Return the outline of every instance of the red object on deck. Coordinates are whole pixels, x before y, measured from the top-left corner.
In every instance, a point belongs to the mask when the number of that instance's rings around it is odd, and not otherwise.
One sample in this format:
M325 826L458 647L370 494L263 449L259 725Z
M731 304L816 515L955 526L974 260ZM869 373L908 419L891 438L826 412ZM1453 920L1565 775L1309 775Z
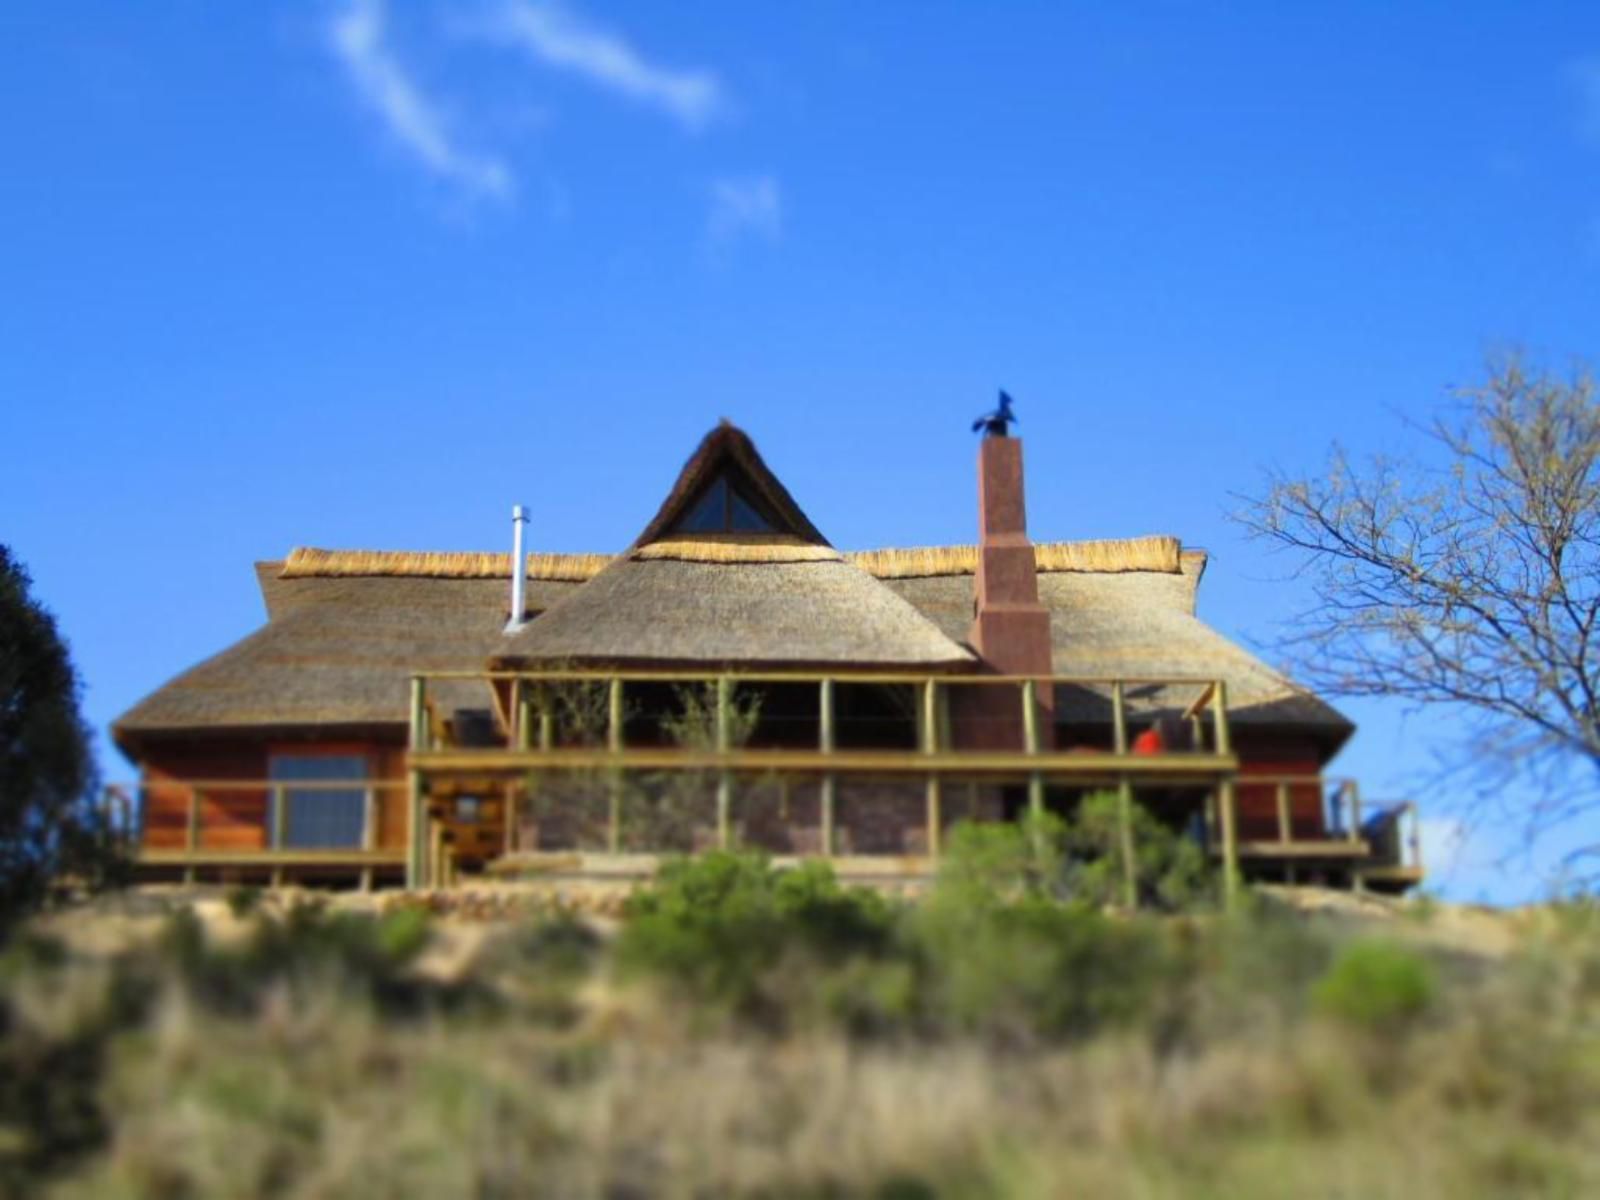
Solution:
M1161 753L1167 749L1166 741L1159 727L1153 726L1135 736L1130 748L1131 753L1138 755L1151 755Z

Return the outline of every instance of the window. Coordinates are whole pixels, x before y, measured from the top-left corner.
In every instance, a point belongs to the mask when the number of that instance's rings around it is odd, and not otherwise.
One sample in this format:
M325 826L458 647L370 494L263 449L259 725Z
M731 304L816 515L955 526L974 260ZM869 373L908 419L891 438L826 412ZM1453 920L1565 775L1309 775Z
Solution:
M365 787L333 788L275 788L269 801L269 829L283 829L282 848L360 848L363 844L366 804ZM274 783L300 782L317 784L364 780L369 772L365 757L357 755L275 755L270 760L269 775ZM273 808L280 793L286 810L281 826Z
M774 532L774 526L751 500L723 475L718 475L674 527L673 533Z

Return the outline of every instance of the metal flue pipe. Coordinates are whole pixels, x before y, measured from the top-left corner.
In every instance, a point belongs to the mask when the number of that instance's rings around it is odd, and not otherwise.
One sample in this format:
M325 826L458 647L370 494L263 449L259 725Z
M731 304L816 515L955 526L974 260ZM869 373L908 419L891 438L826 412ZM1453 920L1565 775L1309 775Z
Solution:
M524 623L526 611L525 594L526 572L525 541L525 528L528 520L526 507L520 503L513 506L513 547L511 559L511 594L510 613L506 628L508 632L521 628Z

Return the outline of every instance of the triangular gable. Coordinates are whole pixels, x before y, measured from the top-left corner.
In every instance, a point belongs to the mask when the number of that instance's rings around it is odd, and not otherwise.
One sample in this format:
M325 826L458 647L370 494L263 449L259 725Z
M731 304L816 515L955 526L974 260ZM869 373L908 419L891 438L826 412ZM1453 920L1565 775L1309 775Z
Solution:
M687 462L659 511L634 543L636 549L670 536L726 532L760 534L787 534L809 544L830 545L763 461L748 435L725 420L706 436Z

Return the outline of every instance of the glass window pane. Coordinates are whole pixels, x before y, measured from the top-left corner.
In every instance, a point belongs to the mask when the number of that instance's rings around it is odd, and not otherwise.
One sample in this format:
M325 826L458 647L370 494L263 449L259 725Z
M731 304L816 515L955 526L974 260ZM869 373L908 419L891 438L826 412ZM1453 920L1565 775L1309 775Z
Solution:
M736 489L731 492L731 527L733 531L744 532L772 532L772 526Z
M676 528L680 532L722 532L726 527L727 486L724 478L718 477L691 510L681 519Z
M362 844L365 809L365 788L323 788L307 789L284 788L282 794L286 809L283 848L359 848ZM269 766L269 777L275 781L323 781L364 780L369 772L363 756L306 756L273 756ZM275 827L275 815L270 808L277 801L275 792L269 802L269 828Z

